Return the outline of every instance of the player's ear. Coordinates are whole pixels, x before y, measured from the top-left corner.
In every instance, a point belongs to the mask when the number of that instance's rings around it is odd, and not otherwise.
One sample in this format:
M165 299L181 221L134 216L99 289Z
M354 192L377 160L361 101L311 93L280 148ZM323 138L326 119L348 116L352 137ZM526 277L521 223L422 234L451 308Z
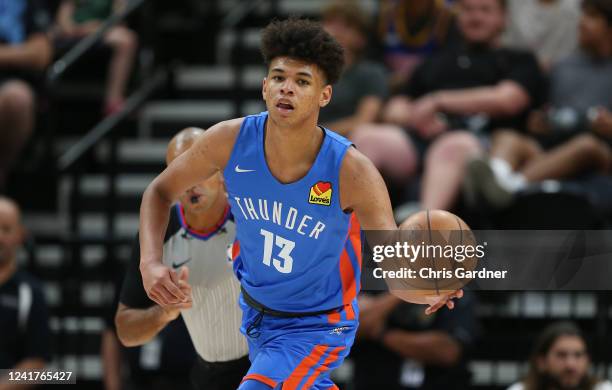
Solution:
M332 95L332 87L329 83L323 87L323 88L320 95L319 107L325 107L330 102Z
M262 96L264 101L266 100L267 82L267 77L264 77L262 83Z

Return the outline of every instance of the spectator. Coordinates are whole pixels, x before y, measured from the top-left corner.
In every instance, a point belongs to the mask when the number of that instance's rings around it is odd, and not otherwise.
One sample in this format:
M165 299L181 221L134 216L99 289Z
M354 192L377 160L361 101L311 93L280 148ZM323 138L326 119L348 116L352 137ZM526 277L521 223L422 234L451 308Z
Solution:
M380 388L395 390L418 389L469 389L470 376L467 366L467 355L478 337L479 327L474 311L475 304L473 295L468 293L460 300L456 301L454 309L436 313L431 316L424 317L410 306L387 294L375 296L361 295L360 300L360 322L359 337L355 345L351 357L355 363L354 390L362 390Z
M508 7L507 27L502 41L506 46L534 51L541 66L547 70L558 61L565 58L575 50L577 45L577 27L580 15L580 0L509 0Z
M324 9L322 16L323 26L344 48L345 66L343 74L333 88L333 100L321 110L319 121L326 126L346 136L355 128L363 123L368 123L377 120L387 93L386 77L384 68L380 65L362 58L368 41L369 31L368 17L354 0L340 0L332 3Z
M410 79L415 68L426 58L448 44L456 41L457 33L453 13L449 5L440 0L384 0L379 3L379 35L382 42L385 62L392 73L390 81L391 89L395 91L405 88Z
M45 34L51 21L43 0L0 0L0 189L4 187L10 168L26 143L30 136L34 127L35 117L35 87L40 84L40 78L44 69L48 66L52 57L52 48Z
M13 200L0 196L0 335L0 369L42 369L50 358L49 341L50 336L47 307L40 283L27 273L17 269L16 258L18 250L23 243L25 232L21 222L20 211L18 206ZM0 389L5 390L21 388L8 385L4 377L0 376Z
M507 127L522 128L530 107L537 106L543 78L536 60L532 53L499 47L498 42L505 23L504 0L459 0L457 20L463 39L462 44L444 49L427 59L415 72L405 96L394 97L386 107L384 117L387 121L412 130L420 150L424 153L424 173L421 191L421 207L436 209L452 209L462 184L467 161L474 156L483 153L483 143L494 130ZM406 154L414 151L411 141L399 127L387 127L382 132L380 128L362 126L353 137L356 143L367 156L374 154L381 161L373 160L384 171L385 167L398 165L397 161L408 160L405 156L385 153L386 149L396 150L404 148Z
M510 131L501 132L493 139L490 164L480 159L471 163L468 183L472 191L479 192L491 205L504 206L512 200L512 193L520 190L528 184L548 179L566 179L575 177L580 174L597 172L609 174L612 170L612 67L612 0L585 0L579 26L579 44L582 51L560 62L552 69L549 96L550 108L532 113L528 128L541 142L535 142L531 137Z
M104 112L108 115L118 112L122 109L125 101L125 91L131 72L138 45L138 39L136 34L124 25L119 25L110 29L104 36L104 43L112 49L113 53L110 61L107 82ZM95 32L108 17L114 12L118 12L127 4L126 0L98 0L94 1L78 0L62 0L57 16L58 34L60 40L72 41L80 39Z
M608 381L603 381L590 374L591 366L585 338L579 328L572 323L561 322L552 324L542 331L536 343L529 361L529 368L526 378L521 382L510 386L508 390L563 390L567 389L578 390L612 390L612 383Z

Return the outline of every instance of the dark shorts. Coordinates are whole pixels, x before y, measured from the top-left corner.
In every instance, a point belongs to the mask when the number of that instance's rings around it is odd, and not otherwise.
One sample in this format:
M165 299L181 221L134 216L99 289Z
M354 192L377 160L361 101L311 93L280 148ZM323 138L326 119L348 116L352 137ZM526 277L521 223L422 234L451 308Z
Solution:
M242 379L246 374L250 365L249 356L245 356L239 359L225 362L208 362L199 357L194 365L191 374L191 378L194 389L201 390L234 390L238 388Z
M538 143L542 148L543 150L547 151L567 143L577 137L583 134L590 134L594 136L603 142L612 147L612 139L606 138L600 135L589 130L583 130L585 131L563 132L558 131L544 137L535 137Z
M40 72L14 68L4 68L0 67L0 85L1 85L9 81L16 80L22 81L27 84L32 88L35 93L40 93L44 92L45 88L45 72Z

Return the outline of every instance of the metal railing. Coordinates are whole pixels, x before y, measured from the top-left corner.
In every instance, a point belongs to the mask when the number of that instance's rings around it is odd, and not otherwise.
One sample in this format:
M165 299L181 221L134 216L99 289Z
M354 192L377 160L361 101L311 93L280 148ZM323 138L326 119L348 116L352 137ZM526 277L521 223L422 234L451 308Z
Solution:
M113 27L123 21L134 11L144 4L146 0L129 0L125 8L111 16L103 22L96 32L87 36L82 39L70 50L61 58L52 64L47 74L47 84L52 85L61 78L61 77L74 63L103 38L106 33Z
M117 210L117 200L118 196L115 183L118 172L117 165L118 126L157 90L166 80L166 71L161 69L142 82L139 88L128 97L123 108L115 114L104 118L91 129L57 159L57 178L70 177L71 187L68 198L64 200L69 207L65 215L69 220L67 232L58 236L63 248L64 258L61 288L62 304L55 314L60 318L80 312L84 306L80 299L83 286L84 266L82 260L83 247L94 244L103 247L106 260L103 265L103 270L110 270L117 267L117 260L114 255L118 247L126 244L125 240L116 236L113 228ZM83 160L101 140L108 140L110 145L105 171L108 182L108 191L104 199L104 212L107 228L104 235L97 237L83 237L79 225L79 217L82 212L82 202L81 183L86 169ZM131 14L145 4L146 0L130 0L124 9L105 20L97 31L81 40L63 56L52 64L47 74L46 80L50 96L51 114L55 116L57 104L54 94L54 89L61 88L61 80L77 62L101 41L109 30L126 19ZM58 362L62 364L62 357L69 353L63 344L66 334L61 327L56 335L58 349L54 355L60 358ZM75 336L79 340L85 340L86 334L77 332ZM82 354L81 346L77 346L75 353ZM77 362L77 370L82 369Z

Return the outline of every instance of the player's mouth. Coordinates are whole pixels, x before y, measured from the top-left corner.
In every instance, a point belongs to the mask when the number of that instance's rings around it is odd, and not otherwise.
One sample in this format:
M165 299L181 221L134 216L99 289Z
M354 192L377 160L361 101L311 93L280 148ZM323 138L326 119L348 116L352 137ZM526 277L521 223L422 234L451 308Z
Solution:
M294 108L294 106L290 103L286 101L279 101L276 105L276 107L281 113L286 114L293 112Z

